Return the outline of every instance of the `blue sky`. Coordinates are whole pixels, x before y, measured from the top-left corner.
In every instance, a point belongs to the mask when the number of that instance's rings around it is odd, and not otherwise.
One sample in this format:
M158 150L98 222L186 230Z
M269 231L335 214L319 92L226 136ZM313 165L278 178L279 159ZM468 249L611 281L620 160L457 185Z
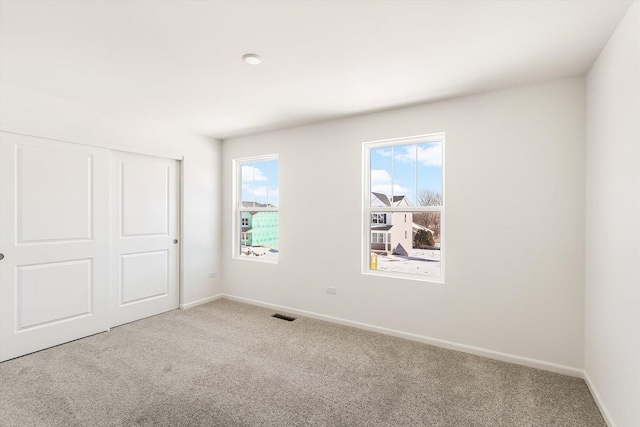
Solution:
M278 160L265 161L250 163L243 163L241 172L242 186L242 201L254 201L263 204L271 204L275 206L279 206L279 169Z
M442 193L442 142L413 144L379 148L371 150L371 190L391 196L392 187L394 195L404 195L408 197L410 205L416 205L416 196L422 189L428 189Z

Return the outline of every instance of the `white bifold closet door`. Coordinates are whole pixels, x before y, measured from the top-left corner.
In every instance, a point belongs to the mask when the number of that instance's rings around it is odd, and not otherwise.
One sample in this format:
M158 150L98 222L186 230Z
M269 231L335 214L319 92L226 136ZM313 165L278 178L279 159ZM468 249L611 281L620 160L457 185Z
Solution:
M111 325L115 326L178 308L179 304L179 174L178 161L170 159L113 151L111 155L111 295Z
M0 265L0 361L5 360L103 331L109 328L108 304L109 294L109 217L109 150L2 132L0 143L0 251L3 255Z
M178 308L179 300L179 164L176 160L140 155L4 132L0 132L0 282L0 362L9 359L107 330L111 327Z

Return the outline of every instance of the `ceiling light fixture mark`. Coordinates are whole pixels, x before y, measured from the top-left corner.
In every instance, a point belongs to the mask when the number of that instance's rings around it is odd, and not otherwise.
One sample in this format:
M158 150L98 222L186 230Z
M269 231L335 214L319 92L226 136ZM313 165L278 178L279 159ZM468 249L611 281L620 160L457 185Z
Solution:
M248 64L253 65L257 65L261 63L262 61L261 57L256 54L249 53L242 56L243 60Z

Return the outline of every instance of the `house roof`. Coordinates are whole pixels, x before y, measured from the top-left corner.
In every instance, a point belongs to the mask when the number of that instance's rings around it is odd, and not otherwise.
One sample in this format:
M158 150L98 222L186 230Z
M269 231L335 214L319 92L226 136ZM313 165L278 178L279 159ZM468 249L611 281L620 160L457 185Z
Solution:
M270 204L264 204L256 202L254 202L242 201L241 203L243 207L247 208L252 207L275 207L274 205ZM249 211L250 215L254 215L259 212L257 211Z
M256 202L243 201L241 202L243 207L275 207L274 205L270 204L264 204Z
M390 197L382 193L374 192L370 193L384 205L389 207L394 206L398 206L404 201L408 207L409 204L405 195L399 195Z
M371 192L372 195L386 206L390 206L390 204L389 200L387 196L381 193L373 192Z
M414 222L412 224L412 228L415 230L422 230L432 232L430 233L435 234L432 230L426 227L421 225Z

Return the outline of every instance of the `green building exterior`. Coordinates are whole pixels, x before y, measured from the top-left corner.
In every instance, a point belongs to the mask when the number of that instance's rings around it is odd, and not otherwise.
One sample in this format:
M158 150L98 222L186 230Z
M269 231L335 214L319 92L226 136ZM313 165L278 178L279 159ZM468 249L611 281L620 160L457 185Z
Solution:
M241 242L242 246L261 246L278 250L278 212L251 212L243 211L241 214L241 231L242 229Z

